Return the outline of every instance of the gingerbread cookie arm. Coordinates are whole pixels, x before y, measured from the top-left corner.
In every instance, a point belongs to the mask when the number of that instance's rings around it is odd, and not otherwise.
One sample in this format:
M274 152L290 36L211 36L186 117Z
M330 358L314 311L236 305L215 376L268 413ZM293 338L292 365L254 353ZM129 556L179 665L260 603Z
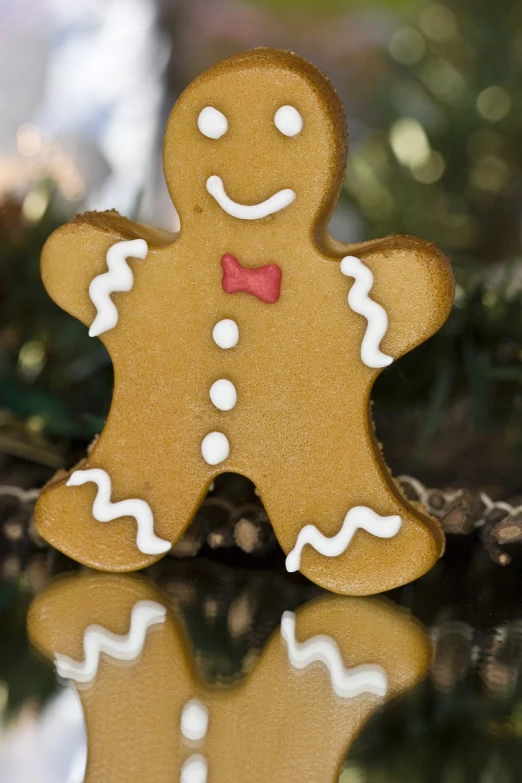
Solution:
M133 282L132 264L127 264L127 259L139 258L144 259L153 246L170 244L176 236L125 219L115 212L93 213L84 214L54 232L45 243L41 259L41 274L44 285L51 298L63 309L91 328L90 336L97 336L113 328L118 318L117 307L112 300L113 293L130 290Z
M368 318L368 307L374 308L373 316L378 323L368 320L367 339L371 342L369 332L371 325L378 333L374 341L378 348L379 356L368 366L383 367L425 341L439 330L449 316L454 298L454 278L449 260L433 244L417 238L405 236L394 236L381 240L375 240L355 245L344 245L334 240L329 240L338 252L345 252L341 262L341 271L354 282L349 291L350 307ZM361 299L361 291L371 303L365 301L358 307L354 302Z

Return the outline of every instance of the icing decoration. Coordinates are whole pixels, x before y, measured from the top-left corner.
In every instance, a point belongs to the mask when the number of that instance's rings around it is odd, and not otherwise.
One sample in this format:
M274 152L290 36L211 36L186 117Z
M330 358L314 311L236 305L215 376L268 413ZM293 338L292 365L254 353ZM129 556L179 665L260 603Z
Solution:
M235 407L237 400L237 393L234 384L230 381L226 379L219 379L212 384L209 393L210 398L215 407L223 411L229 411Z
M288 649L288 655L291 665L295 668L301 670L313 663L320 662L324 664L329 672L334 692L341 698L353 698L363 693L369 693L382 697L386 696L388 688L388 678L383 668L374 664L361 665L350 669L346 669L337 643L329 635L317 635L302 643L297 643L295 635L295 613L287 611L283 613L281 624L281 633Z
M342 259L340 267L343 274L354 278L355 281L348 294L348 304L353 311L365 317L368 323L361 347L361 358L364 364L372 368L380 368L392 364L393 358L380 351L379 346L388 328L388 319L387 314L383 307L368 297L373 285L374 277L370 269L354 256L347 256Z
M274 119L274 123L279 131L286 136L293 137L297 135L301 132L303 125L303 119L299 112L292 106L288 105L284 105L279 108L275 114Z
M119 317L118 311L110 297L111 293L118 292L126 292L131 290L134 280L132 271L125 260L130 257L145 259L148 253L148 246L145 240L141 239L118 242L110 247L106 255L106 260L109 271L95 277L89 287L89 296L97 310L97 314L89 330L89 337L97 336L115 327Z
M199 114L197 124L201 133L208 138L216 140L222 137L228 131L228 123L227 119L223 113L213 107L207 106Z
M200 754L193 754L183 763L181 770L180 783L206 783L208 771L208 764L204 756Z
M231 294L240 292L249 293L268 304L277 302L280 296L282 269L276 264L272 263L256 268L248 268L242 267L238 260L231 254L225 254L220 261L223 269L222 287L225 292Z
M327 537L320 532L315 525L309 524L303 527L299 533L295 547L288 555L286 559L286 567L289 572L294 572L300 569L301 554L305 545L309 544L321 554L330 557L340 556L348 547L356 531L360 528L373 535L380 538L390 538L396 535L400 529L402 524L401 517L397 515L381 516L366 506L358 506L353 508L346 514L340 531L332 537Z
M235 347L237 345L239 338L239 330L236 322L231 319L222 319L214 326L212 335L215 343L222 349L227 349Z
M154 518L150 507L145 501L138 499L127 499L114 503L110 500L112 488L110 478L106 471L99 469L75 470L66 483L66 486L79 486L91 482L97 485L98 491L92 507L92 513L95 519L100 522L109 522L121 517L128 516L135 517L137 524L137 537L136 541L138 549L145 554L157 555L165 553L171 549L171 543L156 536L154 532Z
M200 741L205 737L208 729L208 710L204 703L195 698L189 701L184 705L181 716L181 731L183 736L190 741Z
M201 446L201 450L204 460L210 465L216 465L226 460L229 455L229 442L226 436L220 432L211 432L204 437Z
M147 632L152 626L164 623L167 615L165 607L153 601L143 600L136 603L132 609L129 632L124 635L118 635L111 632L98 625L91 625L86 628L83 635L83 644L84 658L83 662L78 662L65 655L55 654L55 664L58 675L66 679L70 679L80 683L88 683L96 677L98 670L101 653L105 653L112 658L122 661L132 661L140 655L144 646Z
M244 205L236 202L229 198L225 191L222 179L219 176L213 175L207 179L206 186L207 190L226 213L233 217L246 220L254 220L263 218L280 211L292 203L295 199L296 195L294 191L290 189L284 189L279 191L264 201L253 205Z

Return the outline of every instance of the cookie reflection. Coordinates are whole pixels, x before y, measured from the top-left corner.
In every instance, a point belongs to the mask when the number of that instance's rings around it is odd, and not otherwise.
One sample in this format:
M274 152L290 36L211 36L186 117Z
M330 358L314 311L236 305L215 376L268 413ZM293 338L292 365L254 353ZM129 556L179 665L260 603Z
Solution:
M386 701L411 688L426 673L432 651L424 631L409 616L384 600L325 596L283 614L281 624L250 664L248 673L234 683L203 677L197 656L175 602L140 577L90 574L61 579L34 600L29 613L28 630L32 643L53 663L59 676L70 681L78 693L84 713L88 747L85 783L106 782L193 783L242 781L299 783L336 782L349 746L371 715Z

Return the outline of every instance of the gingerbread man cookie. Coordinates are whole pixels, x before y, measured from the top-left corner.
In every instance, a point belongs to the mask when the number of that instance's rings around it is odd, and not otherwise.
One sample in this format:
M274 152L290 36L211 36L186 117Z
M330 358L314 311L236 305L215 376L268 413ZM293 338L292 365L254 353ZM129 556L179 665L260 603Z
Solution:
M297 569L322 587L344 594L371 594L401 585L425 573L442 553L443 535L436 521L406 501L388 471L374 434L370 412L371 387L382 369L436 332L450 314L454 285L449 261L431 244L411 237L393 237L345 247L327 237L326 227L343 183L348 136L341 102L327 79L314 67L290 53L259 48L227 60L200 76L180 97L171 114L165 135L164 160L168 188L180 215L181 231L177 237L128 221L114 213L87 213L55 232L45 245L42 260L43 282L55 302L86 324L108 349L115 368L114 395L105 428L91 454L69 475L61 475L45 489L36 509L36 524L43 538L70 556L99 570L130 571L157 561L182 535L216 475L234 471L250 478L257 488L292 571Z
M76 688L83 708L87 737L87 768L84 783L141 783L146 780L155 783L255 782L336 783L349 746L373 713L386 702L411 688L424 677L431 655L431 645L423 629L404 612L381 599L325 596L284 615L280 624L240 681L210 683L201 677L196 657L175 605L148 582L130 576L93 574L59 580L35 599L29 611L28 632L33 645L54 662L57 674Z

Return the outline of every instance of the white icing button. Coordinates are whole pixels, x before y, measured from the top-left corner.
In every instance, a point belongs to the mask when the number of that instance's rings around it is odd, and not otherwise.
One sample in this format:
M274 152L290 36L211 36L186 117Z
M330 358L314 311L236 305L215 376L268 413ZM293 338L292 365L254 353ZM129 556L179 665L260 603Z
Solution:
M223 411L229 411L235 407L237 400L237 393L234 384L230 381L226 379L219 379L212 384L209 392L210 398L215 407Z
M231 319L221 319L214 327L212 335L215 342L220 348L225 349L233 348L237 345L239 338L239 330L236 322Z
M180 783L207 783L208 765L205 757L200 754L193 754L183 763L181 770Z
M199 699L192 699L184 705L181 716L181 732L186 739L193 741L198 741L204 738L207 732L208 726L208 711L206 706Z
M207 106L200 113L198 117L198 127L201 133L207 137L216 140L222 137L228 131L228 123L227 119L223 113L213 107Z
M216 465L227 459L230 450L228 438L222 433L215 431L206 435L201 444L201 450L204 460L210 465Z
M292 106L285 105L278 109L274 117L274 122L278 130L283 134L289 137L293 137L301 132L303 125L303 120L299 112Z

